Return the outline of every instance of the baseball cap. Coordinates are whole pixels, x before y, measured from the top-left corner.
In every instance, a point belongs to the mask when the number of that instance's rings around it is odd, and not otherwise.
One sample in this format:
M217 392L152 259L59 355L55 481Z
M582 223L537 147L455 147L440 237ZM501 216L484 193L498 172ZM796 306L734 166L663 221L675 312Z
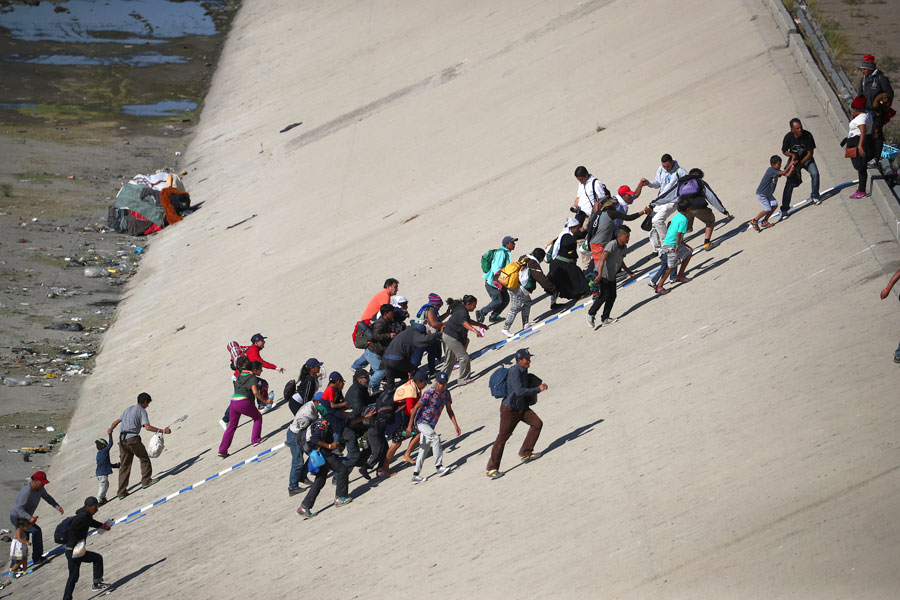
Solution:
M617 194L622 195L634 195L635 192L628 186L627 185L623 185L618 188Z
M402 304L408 304L408 301L406 297L400 295L396 295L391 298L391 304L396 307L398 307Z
M310 358L306 361L305 365L308 369L318 367L320 367L324 365L324 363L320 361L316 358Z
M436 374L435 379L436 382L445 383L447 383L448 379L448 375L445 372L441 371Z
M361 368L355 370L354 375L354 379L357 379L361 377L370 377L370 374L367 369Z
M567 219L566 223L566 227L569 228L579 226L581 225L580 221L576 218L575 217L571 217Z
M507 244L511 242L517 242L518 240L519 239L512 236L505 236L502 240L502 241L501 245L505 246Z
M417 370L413 376L413 380L419 381L428 382L428 370L426 367L422 367Z
M36 471L31 477L32 480L38 481L44 484L49 484L45 471Z
M260 333L255 333L251 338L251 343L255 343L260 340L266 340L267 338Z
M90 496L85 499L84 504L85 507L92 506L97 507L99 506L99 502L97 498L93 496Z
M329 378L329 382L344 381L345 381L341 374L336 371L334 371L330 373Z
M516 351L515 355L515 359L517 360L534 356L534 355L529 352L528 349L523 348Z

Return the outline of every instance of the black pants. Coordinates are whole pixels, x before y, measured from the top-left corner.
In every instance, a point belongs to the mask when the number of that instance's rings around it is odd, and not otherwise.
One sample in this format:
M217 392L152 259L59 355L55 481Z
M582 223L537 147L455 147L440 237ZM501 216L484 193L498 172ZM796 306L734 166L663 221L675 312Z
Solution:
M383 462L386 456L387 448L387 443L385 435L385 425L384 420L378 418L373 425L368 428L368 437L370 453L366 465L368 469L377 469Z
M326 462L320 468L313 483L301 504L302 508L311 509L315 502L320 492L325 485L329 471L334 471L334 475L336 482L336 497L343 497L348 495L349 470L340 458L334 454L328 451L324 451L320 450Z
M387 372L383 381L387 382L387 387L393 387L395 380L399 378L403 382L407 381L409 377L416 369L410 359L391 359L385 358L383 361L383 366Z
M68 564L69 573L64 593L63 600L72 600L74 588L79 579L80 573L80 568L82 563L93 563L93 583L98 583L102 582L103 576L103 560L100 554L88 551L81 558L73 558L72 554L72 550L67 548L65 554Z
M611 281L602 277L599 283L599 290L594 296L593 303L588 312L592 316L596 315L601 305L605 304L601 319L604 320L610 317L611 311L617 296L616 285L615 281Z
M362 466L368 457L369 449L363 451L360 447L358 438L365 432L356 429L356 425L352 426L346 426L343 431L342 438L346 451L346 458L344 463L349 470L357 466Z

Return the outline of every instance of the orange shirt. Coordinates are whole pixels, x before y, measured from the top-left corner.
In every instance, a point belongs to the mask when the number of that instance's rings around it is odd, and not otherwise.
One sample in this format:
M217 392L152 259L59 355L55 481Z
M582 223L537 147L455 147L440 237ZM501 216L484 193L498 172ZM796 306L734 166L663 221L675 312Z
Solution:
M359 320L363 320L377 318L380 308L384 304L390 304L391 295L389 289L385 288L374 295L363 312Z

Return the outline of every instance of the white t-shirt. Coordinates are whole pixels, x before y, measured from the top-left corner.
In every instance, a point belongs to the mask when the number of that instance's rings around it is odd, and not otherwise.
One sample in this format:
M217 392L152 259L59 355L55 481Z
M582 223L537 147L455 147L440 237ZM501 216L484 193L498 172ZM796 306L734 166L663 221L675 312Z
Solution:
M871 134L873 126L872 116L867 112L862 112L850 121L849 126L849 132L848 137L856 137L861 135L860 126L865 125L866 134Z
M579 184L577 196L578 200L578 207L587 214L591 215L593 204L608 193L605 185L593 175L589 175L584 184Z

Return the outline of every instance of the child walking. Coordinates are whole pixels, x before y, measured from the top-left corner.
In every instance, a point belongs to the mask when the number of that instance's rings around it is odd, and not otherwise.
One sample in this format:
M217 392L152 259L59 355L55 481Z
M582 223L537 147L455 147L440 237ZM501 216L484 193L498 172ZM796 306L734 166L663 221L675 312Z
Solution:
M435 430L436 425L445 406L454 427L457 436L462 434L451 406L452 402L450 393L446 388L448 377L445 372L438 372L434 386L423 393L420 400L416 403L411 412L406 434L410 434L415 423L422 437L412 480L416 484L426 481L420 475L427 452L429 444L434 455L435 467L437 474L442 477L448 473L451 469L442 465L441 437Z
M110 451L112 447L112 434L110 433L107 440L102 439L96 439L95 444L98 451L96 457L96 469L95 473L99 483L98 498L100 505L104 504L108 501L106 496L109 486L108 476L112 474L112 468L119 468L119 463L111 464Z
M758 232L771 226L768 220L779 205L774 196L774 192L777 184L778 177L786 175L787 171L781 169L782 160L779 156L773 155L770 159L770 166L765 172L756 190L756 194L758 199L764 208L755 218L750 220L751 227Z
M26 532L29 526L28 519L18 518L16 521L16 530L11 543L10 558L11 556L10 569L10 574L14 577L20 577L26 573L28 553L27 547L31 545Z

